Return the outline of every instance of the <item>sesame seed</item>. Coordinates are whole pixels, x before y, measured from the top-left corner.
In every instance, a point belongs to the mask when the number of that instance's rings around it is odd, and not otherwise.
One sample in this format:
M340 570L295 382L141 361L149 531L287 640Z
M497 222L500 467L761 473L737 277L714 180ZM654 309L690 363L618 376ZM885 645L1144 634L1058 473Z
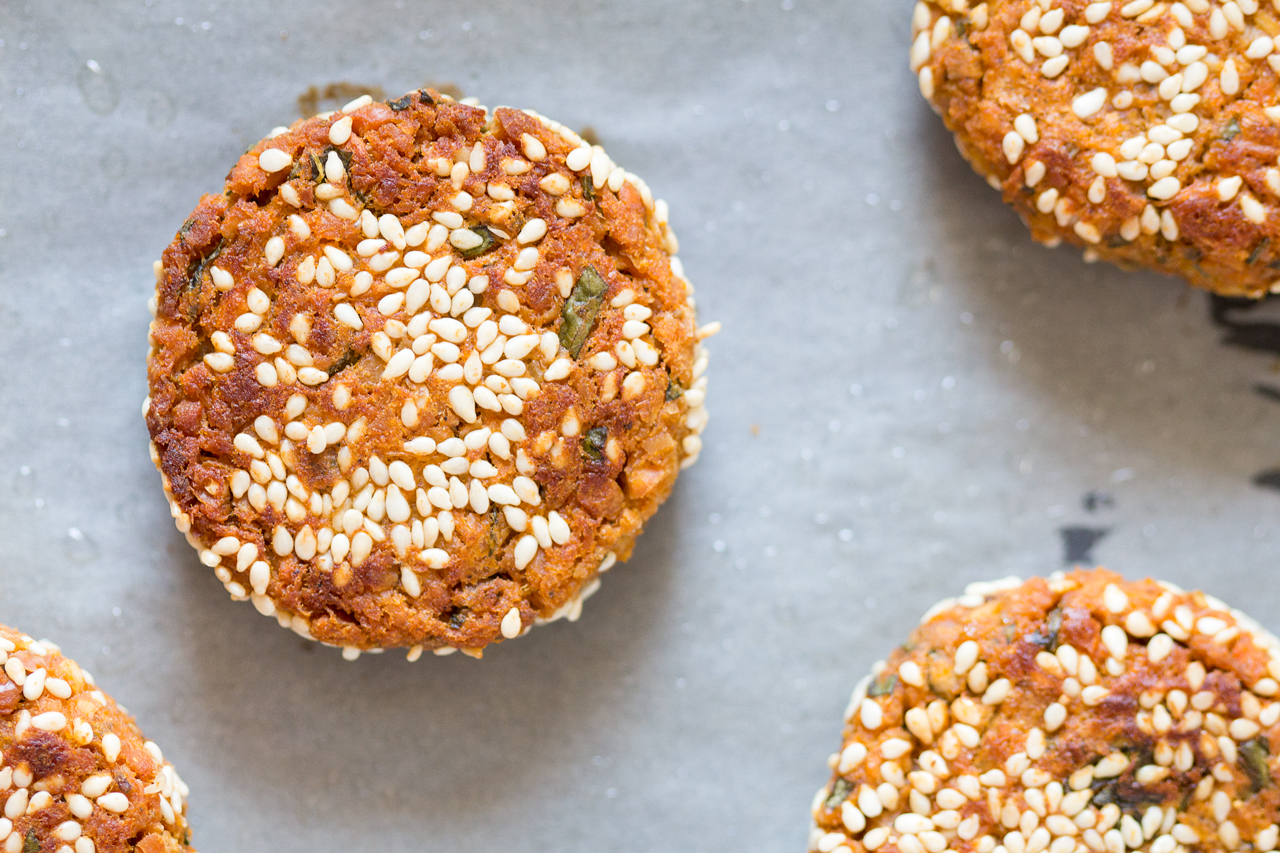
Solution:
M31 726L42 731L55 732L63 730L67 725L67 719L63 713L55 711L49 711L34 716L31 720ZM41 690L43 687L43 670L36 670L41 673L40 680Z
M1167 200L1173 198L1181 188L1181 183L1176 177L1170 176L1166 176L1156 181L1153 185L1148 188L1147 193L1151 198L1159 200Z
M1091 117L1099 111L1106 105L1108 93L1105 88L1098 87L1073 99L1072 109L1076 116L1083 119Z
M863 726L872 730L878 729L883 723L883 711L879 704L869 699L864 699L860 708L860 718Z
M520 612L517 607L512 607L503 618L500 627L503 637L510 639L518 637L522 629L522 622Z
M523 154L531 160L538 161L544 160L547 154L545 147L540 140L528 133L523 133L521 137L521 143Z
M1040 72L1044 77L1051 79L1055 78L1061 74L1067 67L1069 63L1069 57L1065 55L1060 55L1047 60L1041 67Z
M292 164L293 160L289 154L281 150L273 148L267 148L259 155L258 162L261 169L268 173L275 173L287 168Z

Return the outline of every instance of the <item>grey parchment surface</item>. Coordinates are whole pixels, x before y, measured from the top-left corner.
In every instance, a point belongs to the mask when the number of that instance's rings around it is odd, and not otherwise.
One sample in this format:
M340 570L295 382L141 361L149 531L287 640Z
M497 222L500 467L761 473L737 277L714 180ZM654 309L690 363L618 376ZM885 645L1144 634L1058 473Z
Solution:
M1043 250L960 159L905 68L909 9L905 0L634 0L630 2L36 2L0 2L0 622L56 640L134 713L190 783L194 840L202 851L782 851L803 849L811 795L823 782L849 688L934 602L974 579L1053 572L1070 556L1203 587L1280 628L1280 492L1280 406L1264 389L1280 383L1274 309L1219 306L1176 281L1084 263L1074 249ZM448 81L487 104L528 106L576 127L591 125L613 156L667 199L704 318L725 322L713 344L707 445L628 563L613 570L578 624L559 623L473 660L366 656L351 664L232 601L173 528L146 447L142 405L151 265L203 191L216 191L236 156L274 126L298 117L298 95L339 80L399 92Z

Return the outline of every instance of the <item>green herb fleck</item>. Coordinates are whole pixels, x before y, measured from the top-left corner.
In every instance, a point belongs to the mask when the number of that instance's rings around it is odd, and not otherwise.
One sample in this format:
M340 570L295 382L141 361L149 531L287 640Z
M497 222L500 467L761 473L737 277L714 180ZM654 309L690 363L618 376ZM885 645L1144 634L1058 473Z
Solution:
M1224 141L1230 141L1241 132L1241 126L1237 118L1233 117L1228 123L1224 129L1220 137Z
M223 246L220 238L217 246L212 252L191 264L188 269L187 279L183 285L182 290L183 294L198 292L203 278L207 270L221 253ZM198 321L200 309L199 301L195 299L192 303L189 312L192 322Z
M1261 738L1256 738L1240 745L1238 750L1241 760L1242 768L1250 780L1253 792L1256 793L1271 785L1272 780L1268 762L1269 750L1266 741Z
M425 105L435 105L435 101L426 89L418 90L418 94L420 102Z
M584 174L580 179L584 199L590 202L594 202L596 196L594 187L593 180L589 174Z
M449 615L448 622L449 626L455 630L460 630L466 622L468 612L468 608L458 608Z
M306 161L309 165L311 170L309 178L312 182L317 184L322 183L325 179L324 166L323 161L319 155L313 153L306 156ZM302 165L300 160L299 165Z
M677 399L684 394L685 390L679 381L674 378L671 378L665 393L665 401L672 401Z
M604 460L604 451L608 438L607 427L599 426L586 431L581 446L583 455L590 460L598 462Z
M499 526L502 520L503 514L499 505L495 504L490 508L489 519L489 535L488 552L491 556L502 544L498 541L498 536Z
M607 281L592 267L588 266L584 268L562 310L562 322L559 334L560 343L576 358L590 335L607 289Z
M847 799L853 790L853 784L842 778L836 779L836 781L830 794L825 801L825 807L829 810L837 808Z
M39 853L40 847L40 843L35 828L27 829L23 846L23 853Z
M408 109L412 103L412 94L407 94L402 97L392 101L388 101L387 104L392 110L398 112Z
M1049 613L1043 626L1026 637L1027 642L1040 646L1051 651L1055 649L1058 644L1058 637L1062 622L1062 612L1060 608L1056 608Z
M892 693L898 684L898 676L894 674L881 674L870 686L867 693L868 697L877 697Z
M1246 261L1246 265L1254 265L1268 246L1269 238L1264 237L1259 243L1251 252Z
M326 371L331 378L335 376L342 371L350 367L359 362L361 355L353 348L345 351Z
M477 225L468 229L480 237L482 242L478 246L464 250L459 250L459 254L468 259L476 257L490 250L495 244L495 239L491 231L483 225Z

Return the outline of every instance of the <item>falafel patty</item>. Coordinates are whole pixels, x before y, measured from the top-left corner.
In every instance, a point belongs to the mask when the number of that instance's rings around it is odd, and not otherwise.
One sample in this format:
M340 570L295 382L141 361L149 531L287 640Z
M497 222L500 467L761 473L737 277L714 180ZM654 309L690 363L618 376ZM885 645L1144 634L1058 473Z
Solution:
M1274 851L1280 839L1280 775L1274 758L1280 745L1280 644L1248 618L1208 595L1149 580L1132 582L1099 568L1032 580L976 584L930 611L910 639L858 685L848 708L842 749L828 760L834 775L815 800L809 849L830 853L881 851L896 853L1158 853Z
M603 572L628 557L644 523L671 491L679 470L697 459L706 418L703 338L716 327L696 328L692 287L684 277L664 205L641 181L568 128L527 111L466 105L429 89L383 103L367 98L275 131L239 158L221 195L204 197L158 263L145 418L176 523L230 592L302 635L357 653L390 647L478 654L486 644L518 636L537 622L576 616Z
M921 0L915 5L910 63L924 95L954 133L962 154L1025 220L1038 241L1052 245L1063 239L1085 248L1087 257L1180 275L1192 284L1228 296L1263 296L1280 282L1280 76L1280 12L1256 0L986 0Z
M177 853L191 851L185 801L189 791L155 743L145 739L131 718L108 696L95 686L93 678L48 641L38 641L0 624L0 850L9 853L44 850L68 853Z

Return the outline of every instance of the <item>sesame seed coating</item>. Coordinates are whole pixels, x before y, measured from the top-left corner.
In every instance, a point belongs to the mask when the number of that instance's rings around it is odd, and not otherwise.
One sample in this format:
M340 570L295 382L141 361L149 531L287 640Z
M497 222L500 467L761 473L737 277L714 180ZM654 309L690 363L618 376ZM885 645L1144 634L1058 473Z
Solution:
M576 619L602 572L629 554L644 524L699 453L706 419L703 340L716 326L696 328L692 287L683 275L663 201L571 130L530 112L467 106L428 89L385 103L363 102L297 123L247 152L230 172L223 196L205 196L163 256L151 333L147 425L176 523L231 594L303 635L344 649L344 656L396 646L471 653L556 618Z
M0 626L0 849L6 853L40 850L72 851L76 853L176 853L190 850L186 805L188 789L156 744L144 738L131 718L96 686L91 676L47 641L37 641L8 627Z
M932 608L910 639L857 686L849 706L842 750L829 759L834 776L815 798L809 849L830 853L883 850L898 853L1127 853L1274 851L1280 842L1280 773L1273 758L1280 746L1280 642L1243 615L1211 597L1154 581L1127 582L1117 574L1100 569L971 585L962 596Z
M1085 249L1086 257L1182 275L1191 284L1230 296L1261 296L1280 287L1280 72L1280 21L1273 6L1253 0L986 0L918 0L913 13L910 63L924 95L955 135L962 154L1027 222L1035 239L1051 246L1064 239Z

